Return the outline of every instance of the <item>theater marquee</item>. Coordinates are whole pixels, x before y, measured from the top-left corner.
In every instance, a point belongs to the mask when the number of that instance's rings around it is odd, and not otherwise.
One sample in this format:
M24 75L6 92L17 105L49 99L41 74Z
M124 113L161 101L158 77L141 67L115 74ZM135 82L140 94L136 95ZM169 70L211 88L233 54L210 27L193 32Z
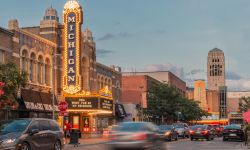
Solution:
M75 1L69 1L65 4L64 11L64 51L63 56L64 60L63 65L64 63L63 87L64 91L70 94L74 94L80 91L81 90L81 86L80 65L80 49L81 33L82 15L81 6Z

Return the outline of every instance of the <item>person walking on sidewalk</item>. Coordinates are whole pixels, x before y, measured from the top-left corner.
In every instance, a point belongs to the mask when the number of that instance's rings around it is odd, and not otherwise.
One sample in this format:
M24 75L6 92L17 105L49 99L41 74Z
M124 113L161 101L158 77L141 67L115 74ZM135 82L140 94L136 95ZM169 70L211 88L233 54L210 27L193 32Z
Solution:
M64 130L65 138L71 137L70 136L70 130L72 127L71 123L68 121L66 121L64 126Z

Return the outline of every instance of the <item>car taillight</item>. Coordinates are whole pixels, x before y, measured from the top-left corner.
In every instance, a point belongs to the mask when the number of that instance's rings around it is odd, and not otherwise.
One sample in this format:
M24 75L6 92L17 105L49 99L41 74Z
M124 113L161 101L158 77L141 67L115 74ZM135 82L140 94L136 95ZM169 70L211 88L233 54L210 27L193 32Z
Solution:
M190 134L194 134L194 131L192 130L189 131Z
M147 134L143 133L138 133L140 134L135 134L133 138L133 140L146 140L147 138Z
M202 130L202 134L208 134L208 130L204 130L203 132Z

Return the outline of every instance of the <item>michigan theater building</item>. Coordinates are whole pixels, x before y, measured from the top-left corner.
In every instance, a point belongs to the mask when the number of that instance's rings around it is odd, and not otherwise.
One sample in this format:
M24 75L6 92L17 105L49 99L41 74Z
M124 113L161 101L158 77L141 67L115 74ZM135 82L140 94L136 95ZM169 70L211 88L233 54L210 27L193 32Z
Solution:
M89 29L82 30L83 18L83 11L81 6L76 0L68 0L64 6L63 15L63 23L59 23L59 18L56 10L50 7L45 11L45 14L40 23L40 26L24 27L19 27L17 20L9 20L8 29L0 28L0 38L2 42L0 44L0 62L5 63L9 61L15 62L21 70L28 72L28 84L25 88L21 89L17 98L19 106L10 110L8 114L8 118L28 117L39 117L52 118L52 111L56 112L56 118L62 127L67 120L73 125L73 128L77 128L86 133L99 132L111 125L118 120L122 120L126 113L121 109L115 110L121 96L121 72L119 67L115 66L108 67L100 63L96 62L96 48L92 33ZM61 104L67 104L67 109L60 109ZM4 112L0 111L1 118L4 118ZM54 105L52 100L54 97Z

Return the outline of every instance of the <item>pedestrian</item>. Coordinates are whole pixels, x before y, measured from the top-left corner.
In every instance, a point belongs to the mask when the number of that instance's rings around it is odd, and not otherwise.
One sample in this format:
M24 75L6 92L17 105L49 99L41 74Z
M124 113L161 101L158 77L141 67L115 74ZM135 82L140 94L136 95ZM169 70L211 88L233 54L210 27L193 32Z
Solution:
M66 119L64 126L64 132L65 138L71 137L70 136L70 130L72 127L71 123L67 120Z

